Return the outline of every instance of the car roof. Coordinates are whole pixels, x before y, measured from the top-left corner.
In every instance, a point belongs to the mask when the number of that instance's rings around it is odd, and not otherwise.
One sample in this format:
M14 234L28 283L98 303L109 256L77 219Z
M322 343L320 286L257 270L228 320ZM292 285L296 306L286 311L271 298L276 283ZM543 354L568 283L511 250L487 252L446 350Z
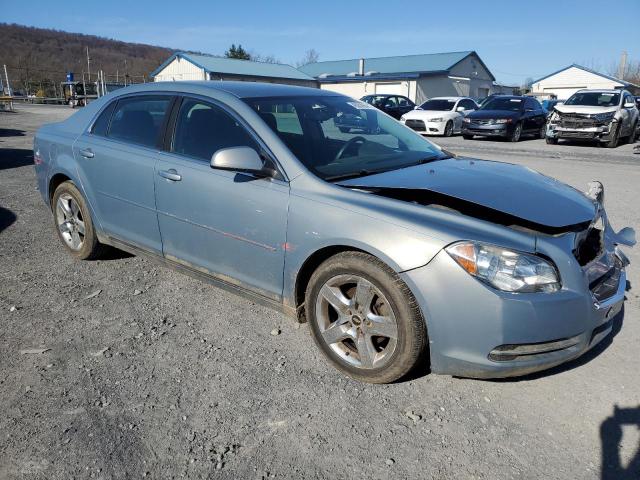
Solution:
M605 93L609 93L613 94L618 93L627 92L627 90L617 89L581 89L576 91L576 93L583 92Z
M279 84L256 82L228 81L211 81L204 80L198 81L154 82L133 85L126 87L126 93L159 91L191 92L195 89L200 90L200 93L206 95L207 90L214 90L227 92L239 98L268 97L307 96L342 96L341 94L316 88ZM121 89L117 91L124 93L125 89Z
M407 98L409 98L404 95L398 94L368 94L364 96L361 98L370 97L384 97L397 96Z

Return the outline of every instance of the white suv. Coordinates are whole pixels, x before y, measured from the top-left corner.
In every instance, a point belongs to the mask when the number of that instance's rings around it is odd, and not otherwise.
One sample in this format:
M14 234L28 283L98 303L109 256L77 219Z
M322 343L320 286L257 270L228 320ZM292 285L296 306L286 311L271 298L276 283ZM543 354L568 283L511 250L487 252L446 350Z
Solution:
M639 112L632 95L627 90L580 90L575 93L563 104L557 104L547 123L546 140L548 144L556 144L559 139L588 139L600 142L611 148L615 148L621 139L634 143L637 134L639 123Z

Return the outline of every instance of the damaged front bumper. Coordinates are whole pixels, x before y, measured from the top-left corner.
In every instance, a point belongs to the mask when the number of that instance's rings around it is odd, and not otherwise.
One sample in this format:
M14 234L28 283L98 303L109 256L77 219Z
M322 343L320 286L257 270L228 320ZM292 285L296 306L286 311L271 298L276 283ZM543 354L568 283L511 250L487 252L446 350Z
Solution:
M617 122L614 121L605 125L603 125L579 128L562 126L561 123L555 123L549 122L547 125L546 135L548 138L563 139L577 139L594 140L606 142L611 140L613 135L616 130Z

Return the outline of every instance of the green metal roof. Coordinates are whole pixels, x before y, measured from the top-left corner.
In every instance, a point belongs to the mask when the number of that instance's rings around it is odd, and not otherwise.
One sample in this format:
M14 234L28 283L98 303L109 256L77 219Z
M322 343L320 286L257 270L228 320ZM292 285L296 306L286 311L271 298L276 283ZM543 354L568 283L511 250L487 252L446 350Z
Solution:
M375 72L379 74L418 73L426 73L447 72L462 60L471 55L475 55L483 66L487 68L474 51L440 53L400 56L365 58L364 68L365 72ZM317 62L300 67L299 70L311 76L316 77L326 74L333 76L344 76L354 72L358 72L359 59Z
M289 65L283 64L259 62L210 56L201 54L195 54L183 52L177 52L168 59L159 67L151 73L152 77L156 75L177 57L183 58L210 73L214 73L249 76L292 79L313 81L314 79L306 74Z

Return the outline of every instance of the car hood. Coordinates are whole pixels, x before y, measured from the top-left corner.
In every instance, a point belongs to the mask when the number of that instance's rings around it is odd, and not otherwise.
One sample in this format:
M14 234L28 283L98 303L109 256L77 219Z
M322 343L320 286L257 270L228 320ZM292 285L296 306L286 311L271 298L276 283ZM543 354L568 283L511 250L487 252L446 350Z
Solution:
M422 204L440 204L483 219L511 225L519 225L548 233L558 233L592 221L596 212L594 202L577 190L559 181L522 166L506 163L466 158L450 158L420 165L343 181L337 184L347 187L363 189L386 196Z
M466 118L477 119L489 119L506 118L510 118L514 119L519 118L521 112L517 112L506 110L478 110L468 114Z
M613 112L617 112L617 107L604 106L600 107L596 106L572 105L557 105L553 108L562 113L572 113L595 114L599 114Z

